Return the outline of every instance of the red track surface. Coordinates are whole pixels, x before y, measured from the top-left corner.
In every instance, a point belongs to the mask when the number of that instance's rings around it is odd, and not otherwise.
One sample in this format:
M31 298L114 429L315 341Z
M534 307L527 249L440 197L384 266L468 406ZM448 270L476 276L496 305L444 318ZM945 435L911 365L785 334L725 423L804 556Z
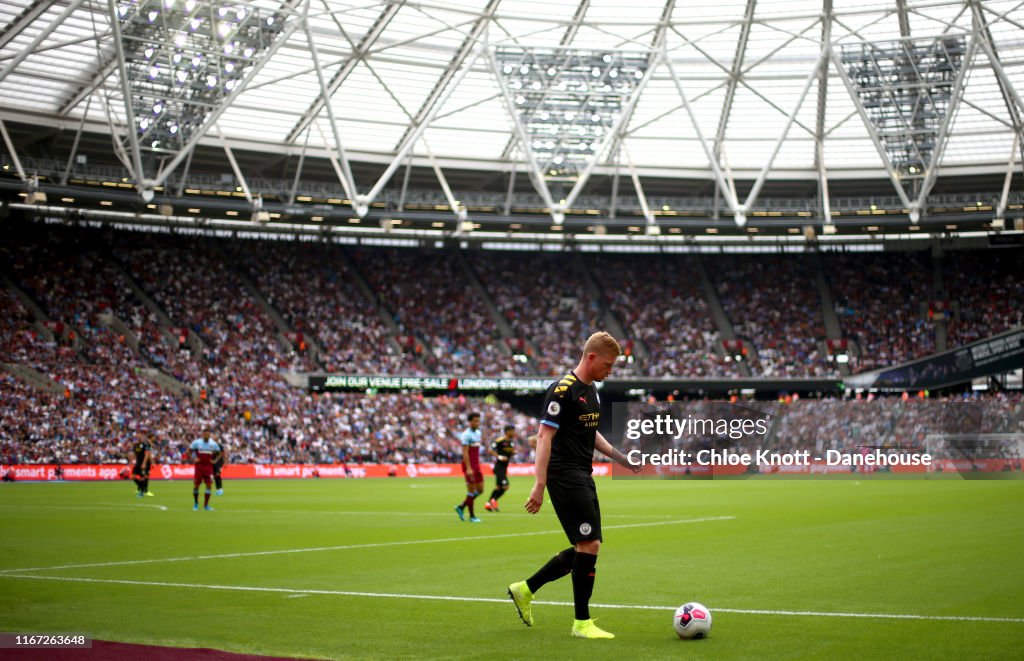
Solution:
M68 649L0 649L0 659L16 661L137 661L142 659L149 661L275 661L286 657L257 656L231 653L207 648L175 648L101 641L93 641L91 648ZM297 661L288 657L286 661Z

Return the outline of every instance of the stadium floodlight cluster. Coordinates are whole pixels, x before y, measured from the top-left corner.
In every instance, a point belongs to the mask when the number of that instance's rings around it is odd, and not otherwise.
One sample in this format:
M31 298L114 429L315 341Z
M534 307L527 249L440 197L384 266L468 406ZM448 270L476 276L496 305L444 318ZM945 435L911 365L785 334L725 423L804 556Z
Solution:
M140 150L157 156L179 152L203 126L211 112L224 102L283 29L284 21L281 15L239 2L212 2L208 0L132 0L119 2L116 11L120 24L132 119Z
M967 46L965 36L947 36L933 39L907 39L885 42L860 42L842 46L841 60L869 119L876 137L901 179L912 181L925 178L941 150L944 123L953 109L957 80L966 60Z
M494 58L524 144L524 150L544 179L574 181L592 160L599 157L633 93L647 74L651 54L564 48L540 48L505 46L494 49Z

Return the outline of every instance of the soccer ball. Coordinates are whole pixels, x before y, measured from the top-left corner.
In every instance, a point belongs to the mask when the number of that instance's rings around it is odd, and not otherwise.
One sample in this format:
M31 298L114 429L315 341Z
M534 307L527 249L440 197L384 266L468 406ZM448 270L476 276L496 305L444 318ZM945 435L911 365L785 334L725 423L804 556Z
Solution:
M673 623L674 628L679 637L683 639L701 639L708 635L712 626L712 616L708 608L697 602L689 602L681 606L675 611Z

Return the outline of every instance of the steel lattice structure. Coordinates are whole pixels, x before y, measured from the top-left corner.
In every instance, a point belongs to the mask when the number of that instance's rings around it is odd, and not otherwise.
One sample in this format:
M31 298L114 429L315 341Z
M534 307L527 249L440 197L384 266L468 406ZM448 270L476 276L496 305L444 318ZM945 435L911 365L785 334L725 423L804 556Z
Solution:
M142 197L148 196L189 167L191 151L199 144L223 148L249 202L257 211L261 200L232 155L232 148L328 160L338 178L337 196L363 216L404 165L431 168L455 216L465 222L467 209L445 178L446 168L471 168L504 173L528 172L556 224L573 205L588 176L628 174L654 232L659 211L649 205L641 185L645 177L706 178L738 225L745 223L767 179L815 181L820 192L815 222L830 226L829 180L888 176L913 222L925 208L935 176L1006 172L1007 184L994 216L1003 217L1011 173L1021 170L1024 102L1024 25L1018 0L754 0L640 1L624 6L616 0L452 0L448 2L313 0L0 0L0 119L106 133ZM546 81L588 76L601 83L575 95L552 96ZM355 180L352 162L376 164L375 180ZM4 130L6 147L24 181L30 180Z
M121 34L119 56L123 62L122 85L127 102L126 110L134 127L121 146L141 165L140 172L144 181L159 177L158 158L177 156L189 148L190 143L207 129L210 117L229 102L233 92L244 84L248 72L257 64L284 29L282 16L237 3L200 2L196 0L130 0L117 3L115 28Z

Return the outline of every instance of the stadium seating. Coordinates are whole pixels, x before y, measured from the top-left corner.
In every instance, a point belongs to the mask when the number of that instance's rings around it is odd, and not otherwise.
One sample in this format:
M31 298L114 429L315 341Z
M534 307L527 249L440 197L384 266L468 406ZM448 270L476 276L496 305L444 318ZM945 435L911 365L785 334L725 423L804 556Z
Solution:
M511 354L502 350L500 333L486 308L468 285L452 254L442 250L361 249L353 252L355 262L394 316L394 320L403 334L420 338L427 348L422 358L432 371L446 373L473 373L490 376L514 374L515 366Z
M713 258L713 280L723 307L732 322L737 336L752 343L756 349L756 357L752 362L752 373L758 376L815 376L836 375L835 368L826 363L818 345L825 339L821 302L815 286L812 261L794 256L777 256L773 255L749 256L720 255Z
M339 459L437 461L459 458L453 434L467 408L483 409L486 420L514 420L523 436L531 430L531 419L498 404L407 395L309 395L289 385L281 371L310 370L363 374L556 375L571 365L582 341L611 311L638 352L617 373L678 377L737 376L736 367L717 358L719 339L692 255L586 254L579 263L563 254L470 251L462 255L530 359L516 363L495 318L454 253L288 241L223 241L205 236L32 225L19 228L0 249L8 278L34 301L50 321L53 341L11 287L0 287L0 362L28 367L56 383L52 393L36 390L5 372L2 376L4 415L0 429L5 454L26 461L60 460L97 462L125 456L128 442L145 432L157 434L161 459L180 460L184 444L206 426L226 441L239 460L257 462L310 461ZM842 333L859 346L858 371L897 363L935 351L935 327L927 312L934 301L949 301L949 347L1021 325L1023 283L1018 251L945 254L941 282L935 282L928 253L823 254L821 262L831 288ZM819 354L824 318L809 262L795 256L725 255L704 260L720 301L737 334L757 348L754 376L804 376L834 373ZM819 417L862 421L865 427L889 424L888 399L870 409L845 400L790 409L780 421L779 443L802 447L822 437ZM321 349L318 359L281 341L281 330L239 276L244 274L292 331L309 336ZM171 393L146 376L157 369L184 387ZM394 336L404 334L423 344L425 352L400 351ZM127 277L133 279L171 321L142 303ZM599 292L586 283L580 265L596 276ZM376 302L358 285L360 276L369 284Z
M421 374L425 372L412 353L401 353L388 340L389 332L381 320L376 306L362 295L344 261L338 258L342 247L334 245L276 241L247 244L227 244L226 248L234 263L241 265L273 306L279 311L294 331L312 336L320 346L320 367L329 372L370 374L383 373Z
M735 364L725 362L715 354L719 338L703 295L693 259L685 256L647 255L594 255L586 257L592 272L598 273L605 284L603 290L609 305L621 321L630 337L643 342L650 356L639 371L650 376L704 377L709 376L739 376Z
M588 334L603 326L600 322L600 302L588 294L571 259L564 255L525 253L469 253L466 259L482 282L518 338L530 341L533 352L529 372L553 376L569 367L565 364L567 356L576 356Z
M754 409L772 421L766 436L754 434L737 439L722 436L714 439L715 448L727 448L737 453L755 453L763 449L771 453L790 454L808 450L811 456L824 456L827 450L856 453L877 449L884 451L930 451L937 458L964 458L952 448L934 436L944 434L1020 434L1024 429L1024 397L1019 393L972 394L935 398L867 395L843 398L794 398L778 402L744 401L742 407L733 407L721 401L679 402L676 415L683 411L696 418L729 419L741 413L745 418ZM1006 438L995 443L987 451L972 445L971 457L1015 457L1020 452L1015 439ZM702 449L710 446L708 437L683 434L675 443L682 449ZM630 415L639 416L644 404L638 402L629 404ZM627 442L626 449L634 447Z
M156 439L152 453L156 462L178 463L185 460L185 448L206 426L228 449L229 461L235 463L434 462L461 462L461 448L456 434L466 427L465 415L471 411L482 412L485 441L498 437L504 424L514 424L520 443L518 450L520 460L530 459L525 437L535 432L536 419L515 411L508 404L469 399L402 394L328 394L308 396L296 390L278 394L274 401L253 401L254 414L237 421L202 403L162 395L153 385L106 367L82 369L77 364L58 375L69 385L67 394L40 393L7 373L0 372L0 463L124 463L130 461L132 444L151 432Z
M855 253L831 254L823 257L825 272L831 286L837 314L845 337L856 342L860 352L851 362L855 372L868 370L904 362L935 352L935 334L933 324L926 318L932 279L928 253L907 252L903 253Z
M940 293L940 300L950 304L952 317L949 323L948 342L950 349L1024 324L1024 264L1018 251L987 251L948 252L942 261L942 272L944 291Z

